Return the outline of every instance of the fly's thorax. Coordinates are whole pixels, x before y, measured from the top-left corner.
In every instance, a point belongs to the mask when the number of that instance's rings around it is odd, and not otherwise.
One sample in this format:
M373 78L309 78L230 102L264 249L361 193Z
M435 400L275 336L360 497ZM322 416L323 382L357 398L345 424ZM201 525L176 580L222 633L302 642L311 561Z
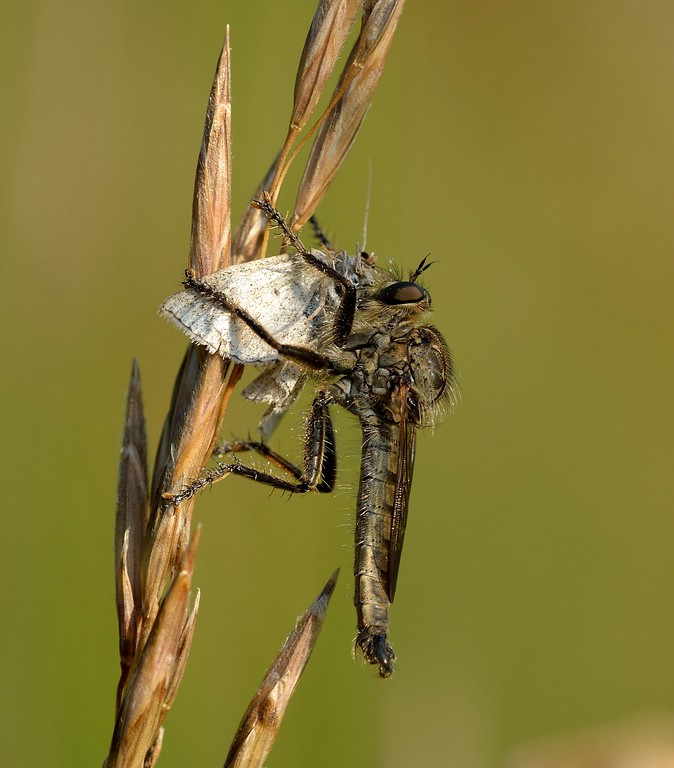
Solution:
M351 338L349 347L353 349L356 359L355 368L333 385L337 400L348 409L361 416L366 412L372 412L385 422L398 423L404 418L417 427L433 424L442 410L442 402L452 383L451 359L442 335L432 326L417 326L407 321L396 327L394 331L378 329L367 334L361 333ZM362 343L356 347L354 343L356 337Z

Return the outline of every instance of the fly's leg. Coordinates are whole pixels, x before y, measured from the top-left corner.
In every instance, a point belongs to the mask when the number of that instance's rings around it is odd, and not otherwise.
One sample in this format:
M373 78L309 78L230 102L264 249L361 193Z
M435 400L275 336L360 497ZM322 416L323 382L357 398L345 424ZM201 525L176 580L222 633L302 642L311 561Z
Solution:
M333 427L328 408L329 399L322 392L314 401L310 410L305 438L304 457L304 469L300 470L291 462L261 443L253 441L239 441L226 446L226 452L236 452L254 451L264 456L293 477L293 482L246 465L237 460L231 463L218 462L216 468L209 470L179 493L165 495L164 500L166 504L177 505L189 499L198 492L231 474L239 475L269 486L292 493L305 493L314 490L325 493L333 490L336 477L336 457Z
M304 484L304 477L311 477L317 480L308 490L315 488L319 493L327 493L333 490L336 477L336 462L334 429L325 403L318 399L311 410L305 441L305 452L304 469L300 468L262 442L250 440L242 441L233 441L216 447L212 455L215 459L231 453L255 452L293 477L300 484Z
M341 293L341 301L336 313L334 324L334 336L335 342L338 346L342 346L351 333L356 309L357 293L356 288L348 279L333 268L312 254L303 244L297 235L290 228L282 215L273 205L268 195L264 192L261 199L252 201L254 205L264 212L268 220L279 228L295 250L301 255L305 262L322 272L337 284ZM313 226L319 239L323 245L332 250L325 236L314 220Z
M286 472L296 480L300 481L302 477L303 471L296 465L281 455L271 449L266 443L249 439L250 440L236 440L216 446L211 456L217 462L229 454L235 454L247 452L253 452L263 457L268 461Z
M314 235L324 248L331 252L336 251L326 234L325 234L316 217L312 215L309 220L309 223L313 229Z

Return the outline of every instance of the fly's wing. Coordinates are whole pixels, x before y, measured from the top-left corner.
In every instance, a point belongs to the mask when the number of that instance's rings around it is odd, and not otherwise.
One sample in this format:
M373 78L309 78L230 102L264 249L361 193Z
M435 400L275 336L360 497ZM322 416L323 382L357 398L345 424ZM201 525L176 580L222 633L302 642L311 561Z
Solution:
M407 411L407 399L408 387L401 387L395 396L401 398L400 405L399 440L396 475L396 483L391 522L387 593L390 601L394 599L405 533L415 457L416 435L416 429L409 419Z
M317 339L319 325L334 311L339 299L334 285L317 270L310 267L297 255L282 255L232 266L204 278L203 282L222 295L224 299L241 307L279 342L296 346L309 346ZM184 290L167 298L159 309L159 314L173 322L196 343L206 346L212 354L218 354L243 364L266 364L278 361L279 354L263 341L242 321L234 316L223 306L194 290Z

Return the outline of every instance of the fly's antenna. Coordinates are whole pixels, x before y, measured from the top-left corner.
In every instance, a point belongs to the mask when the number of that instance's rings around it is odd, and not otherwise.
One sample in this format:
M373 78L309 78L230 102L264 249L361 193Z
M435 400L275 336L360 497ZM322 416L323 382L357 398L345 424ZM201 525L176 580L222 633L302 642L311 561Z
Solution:
M410 282L414 283L420 276L424 272L433 264L437 262L430 262L426 263L430 254L429 252L422 260L416 269L415 272L410 275Z

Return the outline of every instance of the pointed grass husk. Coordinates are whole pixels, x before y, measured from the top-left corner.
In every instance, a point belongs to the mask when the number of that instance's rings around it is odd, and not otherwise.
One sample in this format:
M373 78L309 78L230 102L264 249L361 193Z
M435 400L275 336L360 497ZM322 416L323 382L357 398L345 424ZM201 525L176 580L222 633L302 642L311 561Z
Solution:
M276 203L282 182L289 165L286 161L289 152L314 110L324 90L327 80L331 74L360 6L360 0L319 0L301 55L295 82L293 107L286 137L278 157L273 178L270 185L264 188L270 192L272 203Z
M152 516L148 530L145 617L150 626L166 586L175 567L175 563L187 546L193 504L187 503L168 511L162 501L164 494L177 492L199 474L211 454L223 415L223 405L234 384L225 384L230 362L190 345L176 380L171 404L159 444L152 484ZM231 240L230 210L231 194L231 100L229 34L229 29L219 60L209 99L202 144L196 174L189 265L195 274L200 277L230 264Z
M314 110L323 91L358 11L360 0L320 0L311 24L300 60L296 77L293 108L289 129L289 135L301 131Z
M190 266L197 277L202 277L229 265L230 261L231 239L231 90L230 63L229 27L227 27L225 43L219 58L209 98L203 138L198 160L194 189L190 257Z
M331 101L332 108L321 124L313 144L300 185L291 224L293 229L298 230L309 220L325 195L354 140L371 102L382 73L398 21L404 5L404 0L381 0L365 6L361 31L348 60Z
M293 631L288 637L279 653L267 671L257 693L251 702L242 719L225 762L225 768L262 768L278 734L285 711L301 675L307 664L319 635L339 573L338 568L332 575L321 592L303 615L299 618Z
M162 500L165 493L182 487L198 474L209 458L222 420L223 408L237 379L224 382L230 364L190 345L181 366L159 444L148 505L147 480L142 484L144 463L137 458L146 455L139 380L135 366L130 386L127 422L120 471L116 530L117 584L122 672L118 689L116 723L106 767L152 764L158 754L161 724L175 696L191 644L197 610L186 610L197 539L189 540L193 502L167 509ZM227 33L210 96L196 176L189 266L197 274L206 274L229 264L231 247L230 208L230 68L229 37Z
M350 3L343 5L343 18L339 24L334 23L340 8L339 2L320 2L306 40L297 75L293 110L287 136L277 161L271 185L267 187L271 200L275 205L286 173L305 144L317 133L299 189L291 225L297 232L311 217L326 193L354 140L369 106L381 75L405 0L366 0L363 7L360 31L328 106L297 145L293 146L321 95L352 23L356 8ZM268 232L267 227L262 237L261 254L266 251ZM330 35L334 24L334 41Z
M146 430L143 406L140 375L138 364L134 359L128 391L124 433L120 459L115 530L116 596L118 620L119 646L121 672L117 698L117 707L134 658L142 615L141 573L143 540L149 516L149 504Z
M161 605L151 630L131 672L118 713L112 744L105 768L129 768L145 764L148 752L157 757L156 743L162 723L171 706L182 675L193 636L194 624L199 602L198 594L191 612L189 608L191 583L199 535L198 528Z
M335 125L334 112L341 101L340 111L345 114L345 122L354 125L347 142L343 131L334 143L341 146L341 152L333 153L337 160L330 177L322 180L320 184L324 194L355 137L365 112L357 120L351 113L352 107L360 102L369 105L384 64L397 23L405 0L375 0L364 4L360 32L342 72L337 86L326 109L294 149L290 153L290 145L299 131L294 131L292 122L281 154L282 160L270 191L272 202L276 201L280 187L287 171L299 152L310 138L319 130L331 130L326 124ZM363 69L379 72L376 78L368 77L360 81L368 85L358 99L344 99L352 82ZM301 219L305 221L313 214L313 210ZM325 79L320 85L325 85ZM297 221L302 217L296 216Z

